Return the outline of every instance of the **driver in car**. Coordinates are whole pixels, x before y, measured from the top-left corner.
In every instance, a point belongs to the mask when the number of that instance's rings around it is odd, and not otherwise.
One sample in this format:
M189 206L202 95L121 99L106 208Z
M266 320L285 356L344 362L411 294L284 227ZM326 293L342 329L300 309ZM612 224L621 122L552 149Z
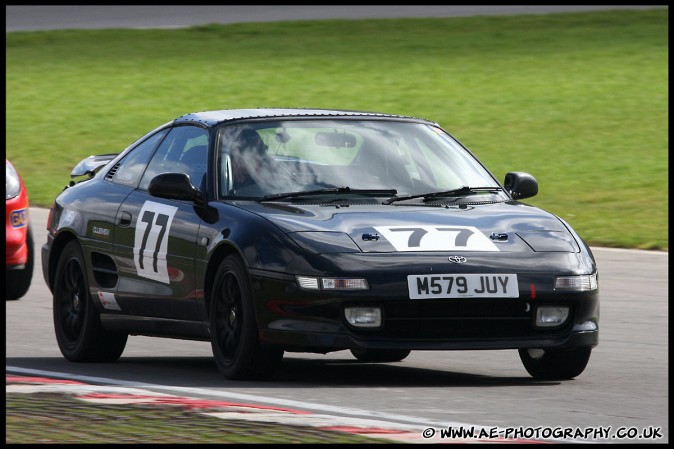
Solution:
M235 193L239 195L257 195L264 194L266 189L271 185L272 178L274 174L272 166L272 160L268 155L267 151L268 147L263 141L257 132L252 129L244 129L235 139L232 145L231 152L231 161L233 184L232 186Z

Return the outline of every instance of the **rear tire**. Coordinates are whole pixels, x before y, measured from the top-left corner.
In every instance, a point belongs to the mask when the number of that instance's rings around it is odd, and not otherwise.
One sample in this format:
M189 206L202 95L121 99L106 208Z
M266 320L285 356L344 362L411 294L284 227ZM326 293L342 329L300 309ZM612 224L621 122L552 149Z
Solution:
M278 347L261 344L258 337L258 327L256 321L249 277L243 263L236 256L228 256L222 262L215 275L210 302L210 326L212 350L219 370L228 378L234 380L258 380L270 378L277 370L283 358L283 350Z
M590 358L592 347L580 347L582 348L564 349L518 349L520 358L527 372L534 378L544 380L568 380L578 376L583 372Z
M350 349L351 353L360 361L365 362L379 362L383 363L388 362L397 362L406 358L411 352L410 350L398 349L364 349Z
M53 316L56 338L60 349L63 355L67 360L75 362L111 362L117 360L121 355L124 349L128 338L127 334L106 331L101 325L99 313L91 299L83 254L77 241L71 241L65 247L57 263L53 296Z
M24 268L20 269L6 269L6 300L15 300L19 299L25 295L31 284L33 274L34 262L34 244L32 231L32 227L29 225L27 230L26 241L28 249L28 257Z

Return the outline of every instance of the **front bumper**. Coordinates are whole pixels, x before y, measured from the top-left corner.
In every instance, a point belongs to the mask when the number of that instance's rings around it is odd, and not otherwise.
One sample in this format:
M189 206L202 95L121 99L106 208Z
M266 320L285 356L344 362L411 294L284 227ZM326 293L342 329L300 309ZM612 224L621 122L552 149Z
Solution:
M48 236L48 242L44 244L41 248L41 263L43 276L47 287L51 290L52 286L51 285L49 273L49 260L50 248L51 246L49 241L52 240L51 236Z
M551 348L593 347L598 344L599 299L597 289L591 292L541 295L536 297L460 299L425 300L409 299L406 294L378 295L372 292L331 294L301 291L291 282L258 278L253 281L260 337L264 342L283 346L288 351L326 352L354 348L428 350ZM347 323L343 313L346 306L379 307L382 313L382 325L377 328L356 328ZM570 309L569 318L559 327L541 329L534 326L537 308L543 305L567 305Z
M28 249L27 236L28 230L27 226L15 228L6 225L6 268L23 268L27 262L29 250Z

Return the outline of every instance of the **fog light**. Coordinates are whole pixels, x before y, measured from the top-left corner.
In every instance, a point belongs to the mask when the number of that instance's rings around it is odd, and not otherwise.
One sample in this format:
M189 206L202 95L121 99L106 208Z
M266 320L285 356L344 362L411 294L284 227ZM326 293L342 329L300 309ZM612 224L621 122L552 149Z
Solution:
M368 327L372 328L381 326L381 312L380 308L374 307L347 307L344 311L347 321L352 325L358 327Z
M569 306L541 306L537 308L536 319L536 327L554 327L563 324L567 319L569 315Z

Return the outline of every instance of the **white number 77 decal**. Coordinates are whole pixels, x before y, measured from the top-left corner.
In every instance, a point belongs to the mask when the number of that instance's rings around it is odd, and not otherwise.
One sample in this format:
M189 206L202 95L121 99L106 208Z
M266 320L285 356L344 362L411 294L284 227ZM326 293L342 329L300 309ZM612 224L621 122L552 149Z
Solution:
M136 225L134 247L133 246L134 261L138 275L169 284L169 278L166 259L169 233L172 221L178 208L150 201L146 201L141 209Z
M486 236L476 228L471 226L416 226L378 226L374 228L387 239L397 251L451 251L455 250L478 251L499 251L498 247Z

